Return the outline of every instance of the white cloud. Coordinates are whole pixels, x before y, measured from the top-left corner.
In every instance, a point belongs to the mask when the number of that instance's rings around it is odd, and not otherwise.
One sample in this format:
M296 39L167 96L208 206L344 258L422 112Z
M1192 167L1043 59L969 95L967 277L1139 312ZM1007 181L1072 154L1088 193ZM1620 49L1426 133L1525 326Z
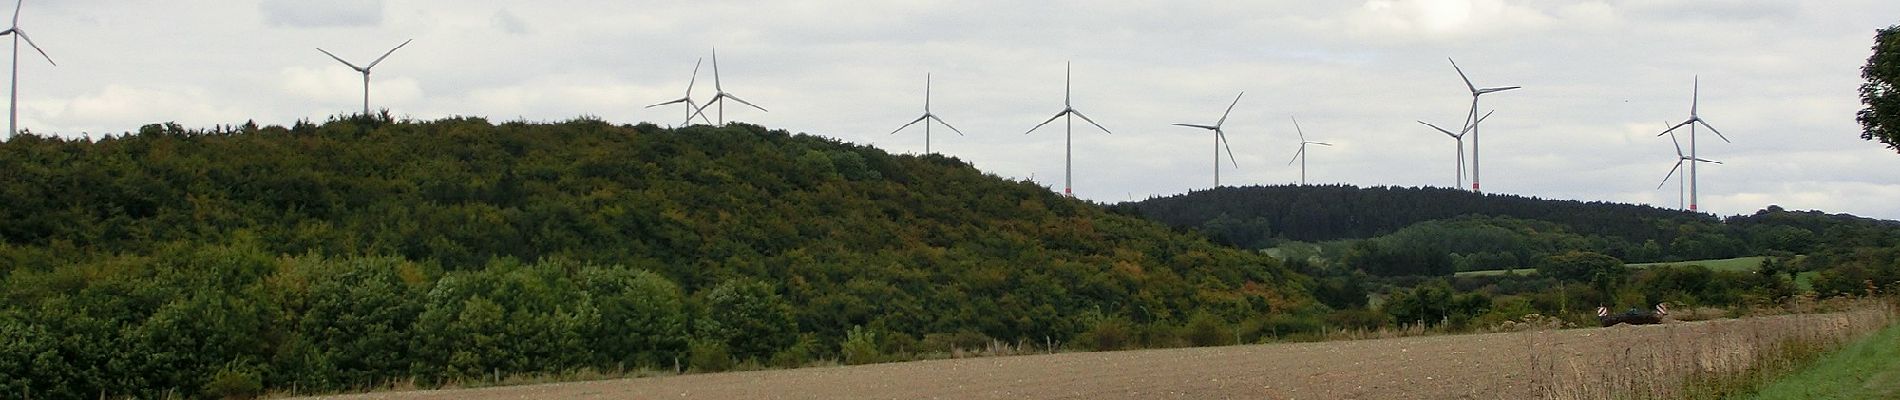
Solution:
M383 19L383 0L324 0L318 1L296 0L261 0L258 6L266 22L273 26L304 28L337 27L366 27L380 25Z
M1359 37L1379 41L1402 42L1442 39L1453 39L1492 34L1519 34L1547 29L1558 20L1544 11L1532 7L1511 4L1503 0L1368 0L1346 18L1350 32ZM1583 9L1580 15L1593 16L1602 12Z

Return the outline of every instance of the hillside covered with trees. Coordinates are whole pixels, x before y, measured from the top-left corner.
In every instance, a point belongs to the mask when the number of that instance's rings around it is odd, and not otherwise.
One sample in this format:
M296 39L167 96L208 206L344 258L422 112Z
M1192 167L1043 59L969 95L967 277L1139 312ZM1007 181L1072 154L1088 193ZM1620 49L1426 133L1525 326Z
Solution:
M225 395L294 388L304 393L367 387L415 378L422 386L508 374L689 368L717 371L741 363L794 366L817 359L867 360L877 353L980 347L992 339L1016 343L1065 342L1101 325L1222 327L1315 308L1307 278L1264 255L1228 247L1053 193L1041 186L985 174L952 157L898 155L828 139L743 125L665 129L651 125L617 126L586 118L560 123L492 123L476 117L401 123L384 116L282 126L247 125L206 130L154 124L134 133L92 141L21 135L0 149L0 332L0 397L89 398L100 396Z

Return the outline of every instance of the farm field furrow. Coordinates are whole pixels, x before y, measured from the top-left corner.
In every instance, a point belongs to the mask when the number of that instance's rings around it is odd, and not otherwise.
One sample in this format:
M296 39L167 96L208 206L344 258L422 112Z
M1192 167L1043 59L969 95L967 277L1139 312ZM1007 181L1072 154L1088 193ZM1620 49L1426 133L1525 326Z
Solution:
M1641 364L1720 368L1737 363L1727 347L1738 355L1752 350L1732 338L1813 335L1829 329L1851 325L1841 313L1602 328L1345 341L936 360L887 364L673 376L472 389L374 393L327 397L339 399L556 399L657 398L716 399L743 398L825 399L846 398L1061 398L1086 399L1191 398L1355 399L1392 398L1430 398L1511 399L1586 394L1617 387L1630 373L1606 371ZM1682 376L1668 368L1656 367L1657 383ZM1654 385L1629 390L1660 390ZM1638 352L1656 357L1631 357Z

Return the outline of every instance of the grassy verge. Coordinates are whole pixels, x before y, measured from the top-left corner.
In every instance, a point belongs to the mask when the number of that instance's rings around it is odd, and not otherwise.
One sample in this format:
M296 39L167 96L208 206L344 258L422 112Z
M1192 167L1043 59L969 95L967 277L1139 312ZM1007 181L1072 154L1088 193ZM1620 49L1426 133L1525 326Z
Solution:
M1887 328L1877 335L1825 356L1808 368L1770 384L1750 398L1766 400L1783 399L1855 399L1900 398L1900 324Z

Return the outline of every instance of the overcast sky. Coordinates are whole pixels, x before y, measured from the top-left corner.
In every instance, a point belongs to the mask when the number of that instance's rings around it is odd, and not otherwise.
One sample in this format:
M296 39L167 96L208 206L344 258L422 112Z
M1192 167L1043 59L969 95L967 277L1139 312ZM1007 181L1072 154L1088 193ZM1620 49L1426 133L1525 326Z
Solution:
M922 131L888 132L922 113L924 74L935 74L933 111L968 134L960 137L936 128L932 148L1004 177L1031 178L1061 190L1063 137L1060 121L1026 136L1023 132L1062 109L1063 62L1073 60L1075 107L1116 133L1075 129L1075 190L1080 197L1112 202L1211 187L1214 144L1208 133L1170 123L1212 123L1238 91L1247 91L1226 126L1240 168L1223 167L1223 185L1282 184L1298 181L1299 167L1286 165L1299 143L1288 117L1297 116L1310 138L1339 145L1310 150L1309 182L1362 185L1452 186L1455 143L1413 121L1422 119L1455 128L1468 108L1469 95L1445 58L1453 56L1479 86L1522 85L1525 89L1485 96L1483 108L1497 110L1481 130L1483 186L1489 192L1552 198L1677 205L1676 183L1656 188L1676 158L1668 139L1653 134L1689 115L1692 77L1701 76L1701 115L1735 142L1727 144L1703 131L1700 155L1726 163L1701 169L1702 209L1722 215L1750 213L1768 205L1900 219L1900 154L1859 138L1857 88L1875 29L1900 22L1900 2L1889 0L1791 1L1521 1L1479 0L1259 1L740 1L227 0L69 0L28 2L20 23L60 66L21 54L21 124L32 131L72 136L132 131L142 124L171 121L195 128L251 120L274 125L353 112L361 107L361 76L314 50L319 46L361 66L407 38L416 40L375 68L371 105L416 119L472 115L496 120L560 121L587 114L617 123L678 124L683 109L640 107L681 96L695 60L718 45L727 90L772 112L727 108L727 118L872 145L897 153L923 152ZM694 95L702 100L713 94L708 66Z

